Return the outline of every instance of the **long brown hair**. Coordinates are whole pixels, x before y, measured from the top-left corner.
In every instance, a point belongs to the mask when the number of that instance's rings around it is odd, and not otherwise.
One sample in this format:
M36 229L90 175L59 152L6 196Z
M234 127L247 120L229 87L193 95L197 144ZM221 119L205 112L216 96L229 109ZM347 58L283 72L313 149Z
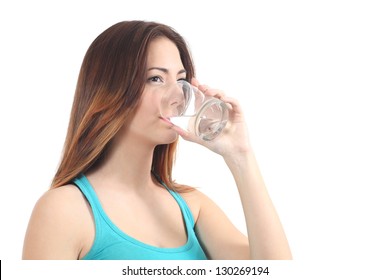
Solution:
M52 182L52 189L70 183L73 179L97 165L103 160L113 138L124 124L127 118L133 114L137 108L146 80L146 65L147 53L150 42L155 38L163 36L175 43L179 51L182 62L187 74L187 80L191 80L195 73L193 62L189 50L183 37L170 27L156 22L134 21L124 21L111 26L97 37L86 52L80 71L74 98L68 129L61 161ZM175 157L177 141L170 144L157 146L154 151L151 170L160 177L169 188L178 189L172 179L172 169Z

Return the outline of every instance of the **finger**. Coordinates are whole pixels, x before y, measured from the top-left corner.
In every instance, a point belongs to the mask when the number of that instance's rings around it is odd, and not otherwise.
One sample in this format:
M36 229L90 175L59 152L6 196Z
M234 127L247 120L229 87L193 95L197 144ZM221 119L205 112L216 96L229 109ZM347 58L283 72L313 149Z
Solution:
M198 89L204 93L206 94L209 89L210 89L209 86L205 85L198 85Z
M213 89L206 85L199 85L198 89L204 93L205 95L212 96L216 98L221 99L226 94L221 90L217 89Z
M230 105L231 105L233 111L238 113L242 114L242 110L240 105L238 101L235 99L231 97L224 96L220 98L221 100Z
M225 93L223 91L219 90L213 90L212 95L213 93L213 96L219 99L223 99L221 98L225 97Z
M199 87L199 83L200 84L198 80L194 77L191 79L191 84L196 87Z

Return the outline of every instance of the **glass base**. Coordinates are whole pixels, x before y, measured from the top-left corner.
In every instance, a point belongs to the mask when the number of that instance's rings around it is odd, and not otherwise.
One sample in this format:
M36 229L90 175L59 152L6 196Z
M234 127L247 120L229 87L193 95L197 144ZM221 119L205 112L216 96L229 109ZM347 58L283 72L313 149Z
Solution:
M210 141L214 139L219 135L226 125L228 120L228 109L225 103L218 99L211 99L203 105L196 117L194 125L195 125L195 132L197 136L206 141Z

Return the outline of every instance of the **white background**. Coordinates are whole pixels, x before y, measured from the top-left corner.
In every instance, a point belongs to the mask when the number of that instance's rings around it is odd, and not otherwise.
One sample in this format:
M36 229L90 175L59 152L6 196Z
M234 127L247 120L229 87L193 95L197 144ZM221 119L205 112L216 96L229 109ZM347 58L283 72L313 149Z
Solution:
M0 213L1 217L0 260L20 260L25 231L31 211L36 201L48 188L60 158L79 68L87 48L97 35L116 22L135 19L158 21L174 27L188 42L195 61L198 79L203 83L225 90L226 94L239 99L245 111L253 145L265 180L285 228L295 259L303 261L325 261L330 259L351 262L361 260L390 259L390 207L388 190L390 186L390 75L390 10L384 1L117 1L2 1L0 5L0 120L1 124L0 167ZM245 232L245 224L237 192L233 180L222 159L202 147L181 140L175 173L177 181L196 186L217 202L240 229Z

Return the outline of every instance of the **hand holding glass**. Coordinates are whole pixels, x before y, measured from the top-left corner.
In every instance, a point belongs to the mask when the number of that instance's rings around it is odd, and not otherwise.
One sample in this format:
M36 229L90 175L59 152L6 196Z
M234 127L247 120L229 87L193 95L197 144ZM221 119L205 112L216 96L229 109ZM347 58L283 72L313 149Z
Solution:
M211 96L208 96L203 93L196 87L185 81L178 81L177 83L167 88L163 94L161 100L160 109L161 117L169 121L180 128L196 135L202 139L208 141L212 140L219 135L226 125L228 120L228 107L226 103L219 99Z

